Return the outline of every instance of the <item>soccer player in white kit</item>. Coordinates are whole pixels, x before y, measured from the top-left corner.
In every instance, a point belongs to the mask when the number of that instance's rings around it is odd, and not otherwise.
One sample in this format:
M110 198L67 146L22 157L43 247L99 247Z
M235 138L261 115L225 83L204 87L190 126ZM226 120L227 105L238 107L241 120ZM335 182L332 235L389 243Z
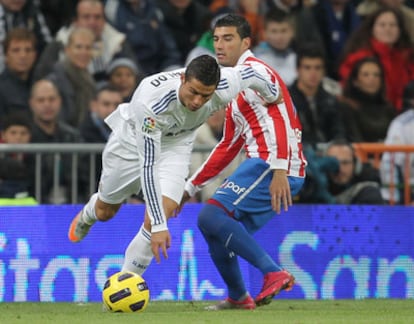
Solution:
M223 137L202 166L196 171L186 183L182 204L218 175L244 147L246 158L239 166L223 183L206 203L198 217L198 226L208 244L211 258L227 286L229 295L227 299L215 305L207 307L209 310L236 309L250 309L270 303L273 297L282 290L290 290L294 283L294 277L287 271L281 268L255 240L253 234L261 228L284 207L285 212L292 203L292 196L298 193L304 182L306 162L302 151L300 122L287 88L277 73L250 52L250 26L244 17L234 14L230 14L217 20L214 30L214 45L219 64L226 66L249 63L264 76L270 76L280 87L284 101L276 105L263 105L261 99L255 92L248 89L242 92L227 106ZM246 289L238 263L238 255L262 272L264 277L262 291L253 299Z
M123 269L141 274L145 271L154 256L160 263L160 251L168 259L167 250L172 241L167 226L167 219L174 216L183 194L185 182L188 172L195 131L214 112L225 107L240 92L248 87L258 91L266 102L277 102L280 93L278 85L260 75L248 64L232 68L220 69L215 59L205 54L195 59L184 69L156 74L144 79L136 90L130 103L121 105L105 120L113 131L103 152L103 167L98 192L92 195L89 201L73 220L70 226L68 236L72 242L79 242L86 236L91 226L97 221L107 221L114 216L126 198L142 189L146 203L146 210L144 223L126 250Z

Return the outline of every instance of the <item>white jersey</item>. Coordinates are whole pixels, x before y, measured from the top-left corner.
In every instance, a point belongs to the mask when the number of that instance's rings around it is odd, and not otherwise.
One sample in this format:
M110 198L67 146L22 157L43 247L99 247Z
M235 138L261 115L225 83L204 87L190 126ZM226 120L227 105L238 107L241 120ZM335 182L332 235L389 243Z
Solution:
M166 218L163 210L160 186L157 171L157 162L161 152L171 149L176 145L183 145L192 146L196 129L204 123L212 113L224 107L241 91L249 87L258 91L265 101L274 102L279 97L279 90L278 85L271 81L267 80L249 65L243 65L233 68L221 68L221 79L215 92L210 100L197 111L191 111L182 104L178 97L178 91L181 84L180 75L184 73L183 69L156 74L143 79L134 94L130 103L121 105L111 115L107 117L106 121L116 135L122 145L130 150L132 158L137 155L141 164L141 180L142 188L146 201L148 213L151 219L152 231L157 232L167 229Z

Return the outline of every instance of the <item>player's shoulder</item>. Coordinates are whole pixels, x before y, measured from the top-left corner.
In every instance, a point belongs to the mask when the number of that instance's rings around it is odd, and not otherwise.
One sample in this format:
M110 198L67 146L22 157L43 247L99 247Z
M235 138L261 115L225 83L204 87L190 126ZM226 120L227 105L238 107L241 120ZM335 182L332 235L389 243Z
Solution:
M183 69L177 69L179 70L174 70L170 71L157 73L146 77L141 81L140 86L146 87L147 88L151 88L155 91L164 89L165 88L171 86L171 84L175 85L180 78L181 74L186 70Z
M138 97L140 101L145 103L149 107L157 114L162 110L163 111L167 108L170 103L177 99L177 91L180 81L180 76L183 71L182 68L178 70L158 73L147 77L142 80L138 88L138 93L136 97Z

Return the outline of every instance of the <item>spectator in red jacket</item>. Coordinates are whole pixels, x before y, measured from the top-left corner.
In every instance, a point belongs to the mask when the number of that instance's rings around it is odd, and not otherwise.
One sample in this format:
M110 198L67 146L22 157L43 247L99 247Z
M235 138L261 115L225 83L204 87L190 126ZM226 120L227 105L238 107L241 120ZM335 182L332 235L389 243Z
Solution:
M344 56L339 69L339 74L342 81L345 84L350 75L352 69L357 61L368 56L373 56L378 58L384 70L387 98L400 113L402 106L402 98L403 90L410 80L414 80L414 51L400 11L392 8L384 7L379 9L371 15L366 18L357 30L353 33L348 41L344 51Z

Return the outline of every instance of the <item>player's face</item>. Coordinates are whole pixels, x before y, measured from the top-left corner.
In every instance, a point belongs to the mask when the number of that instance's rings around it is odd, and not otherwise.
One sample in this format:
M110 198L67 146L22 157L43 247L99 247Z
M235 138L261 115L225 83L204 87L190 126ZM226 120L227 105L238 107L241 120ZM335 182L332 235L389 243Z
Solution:
M217 59L220 65L228 67L232 67L236 65L240 57L250 46L250 38L241 39L240 36L237 32L237 28L232 26L230 27L219 27L215 28L214 33L214 47Z
M217 87L214 85L207 86L198 80L193 78L186 80L183 74L181 77L181 85L179 91L179 99L183 105L191 111L196 111L202 107L212 96Z
M339 161L339 165L340 165L338 174L334 175L331 175L331 179L336 183L342 185L349 183L352 179L354 171L354 164L353 153L350 147L346 145L336 145L338 146L333 146L328 149L326 153L327 156L335 157Z

